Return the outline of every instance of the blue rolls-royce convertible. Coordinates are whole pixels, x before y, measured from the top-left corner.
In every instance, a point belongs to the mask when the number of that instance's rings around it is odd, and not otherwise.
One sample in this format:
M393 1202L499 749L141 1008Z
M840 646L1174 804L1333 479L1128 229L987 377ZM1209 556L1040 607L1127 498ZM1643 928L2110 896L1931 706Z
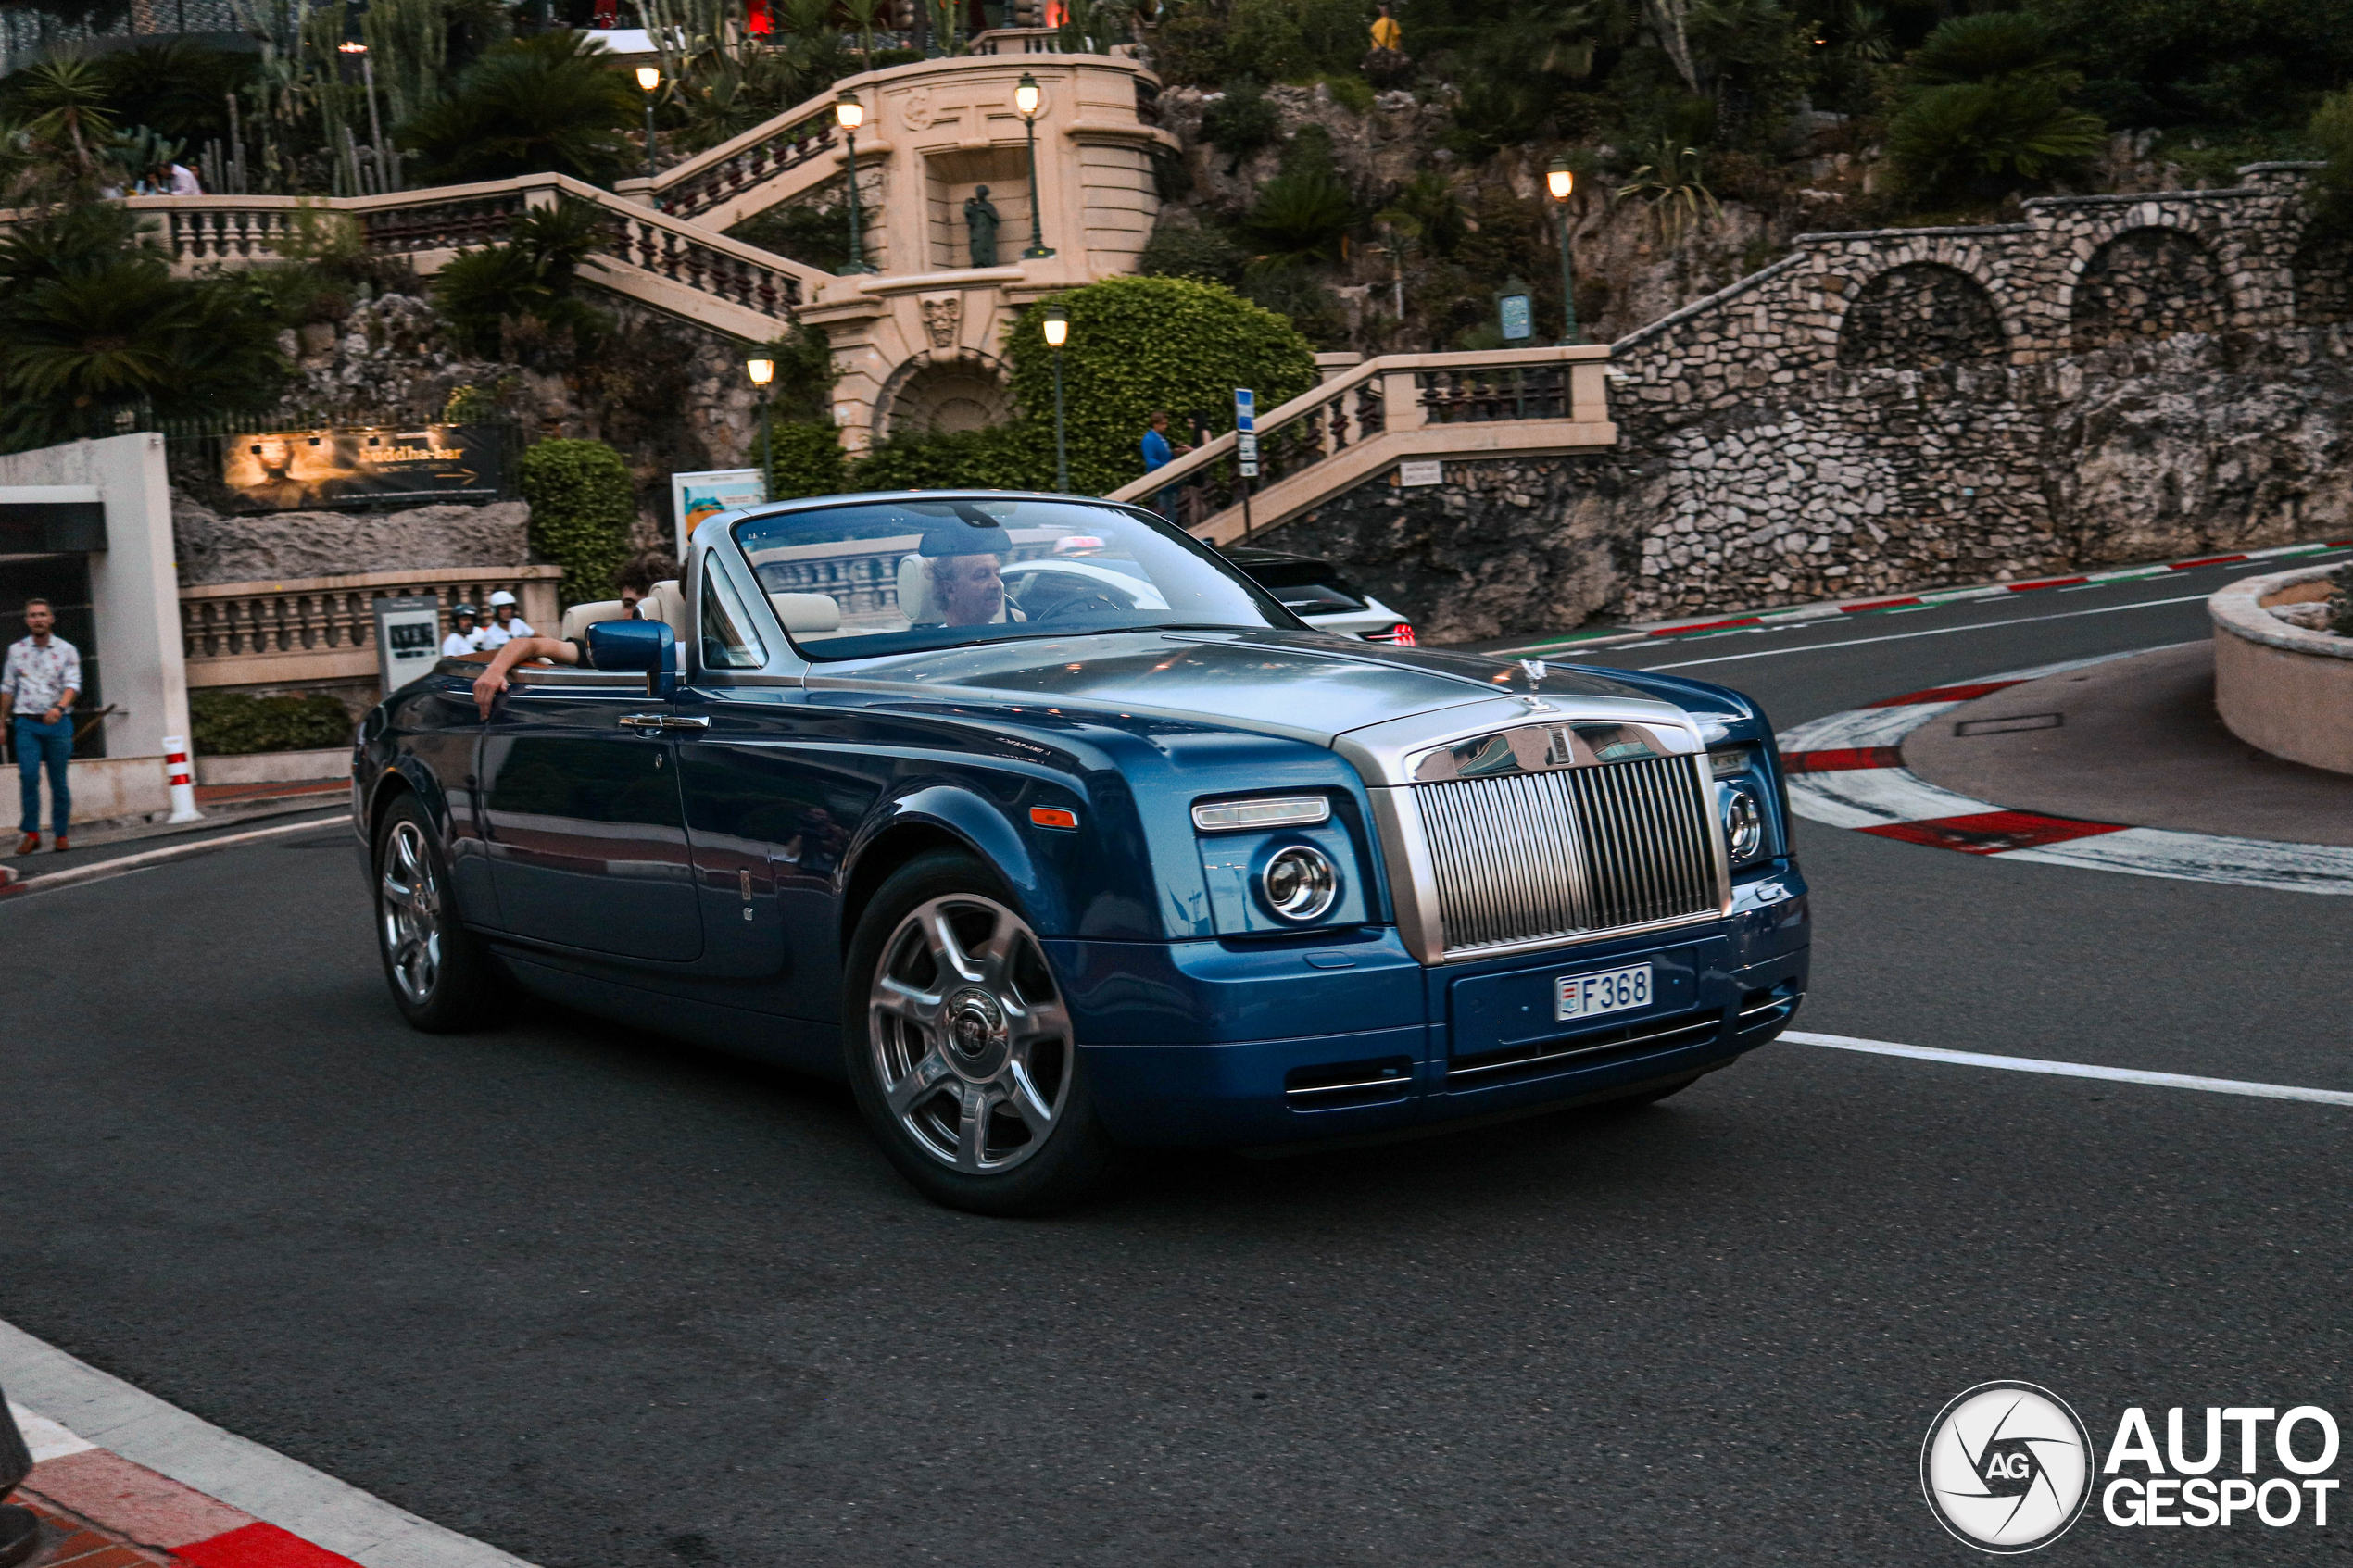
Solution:
M355 809L393 999L422 1030L477 1025L508 985L653 1030L842 1078L897 1169L937 1201L988 1213L1039 1213L1073 1201L1121 1145L1260 1148L1390 1136L1572 1104L1658 1099L1776 1035L1805 992L1809 926L1770 730L1757 707L1731 690L1662 675L1451 655L1315 633L1214 551L1146 512L1100 500L996 492L925 492L805 499L713 516L696 531L683 580L659 585L632 620L620 603L575 607L543 663L443 662L370 713L355 750Z

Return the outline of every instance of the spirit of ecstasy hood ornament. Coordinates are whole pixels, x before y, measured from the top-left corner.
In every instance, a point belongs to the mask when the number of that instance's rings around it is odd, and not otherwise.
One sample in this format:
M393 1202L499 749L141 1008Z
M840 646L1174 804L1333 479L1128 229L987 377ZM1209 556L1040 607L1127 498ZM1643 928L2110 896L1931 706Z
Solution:
M1535 688L1547 672L1547 664L1543 659L1523 659L1517 661L1529 679L1530 690L1519 697L1530 712L1544 712L1558 711Z

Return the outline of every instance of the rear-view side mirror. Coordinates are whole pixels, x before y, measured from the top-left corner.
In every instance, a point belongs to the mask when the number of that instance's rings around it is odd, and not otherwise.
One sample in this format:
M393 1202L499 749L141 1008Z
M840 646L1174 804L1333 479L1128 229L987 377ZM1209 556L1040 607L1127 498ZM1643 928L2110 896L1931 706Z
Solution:
M599 671L644 671L648 676L648 691L654 696L667 698L675 687L674 635L668 622L657 620L626 620L593 623L586 631L591 663Z

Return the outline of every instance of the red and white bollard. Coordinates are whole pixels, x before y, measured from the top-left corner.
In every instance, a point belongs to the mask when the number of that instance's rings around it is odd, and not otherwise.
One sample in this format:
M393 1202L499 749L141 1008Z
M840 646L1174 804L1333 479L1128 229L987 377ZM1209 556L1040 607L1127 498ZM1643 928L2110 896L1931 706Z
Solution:
M165 737L163 742L171 810L169 821L175 823L200 821L203 815L197 809L195 798L192 773L184 737Z

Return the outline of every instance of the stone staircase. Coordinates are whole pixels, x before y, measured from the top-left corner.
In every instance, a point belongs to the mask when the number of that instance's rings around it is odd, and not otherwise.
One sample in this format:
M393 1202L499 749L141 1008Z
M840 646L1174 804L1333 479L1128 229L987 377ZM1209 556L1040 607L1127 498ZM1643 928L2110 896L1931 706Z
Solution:
M1398 470L1406 462L1561 454L1614 447L1618 436L1608 412L1607 347L1577 345L1483 352L1386 356L1364 361L1256 419L1261 470L1246 498L1235 459L1236 437L1231 432L1110 493L1113 499L1164 508L1197 536L1215 545L1232 544L1304 515L1349 491Z

